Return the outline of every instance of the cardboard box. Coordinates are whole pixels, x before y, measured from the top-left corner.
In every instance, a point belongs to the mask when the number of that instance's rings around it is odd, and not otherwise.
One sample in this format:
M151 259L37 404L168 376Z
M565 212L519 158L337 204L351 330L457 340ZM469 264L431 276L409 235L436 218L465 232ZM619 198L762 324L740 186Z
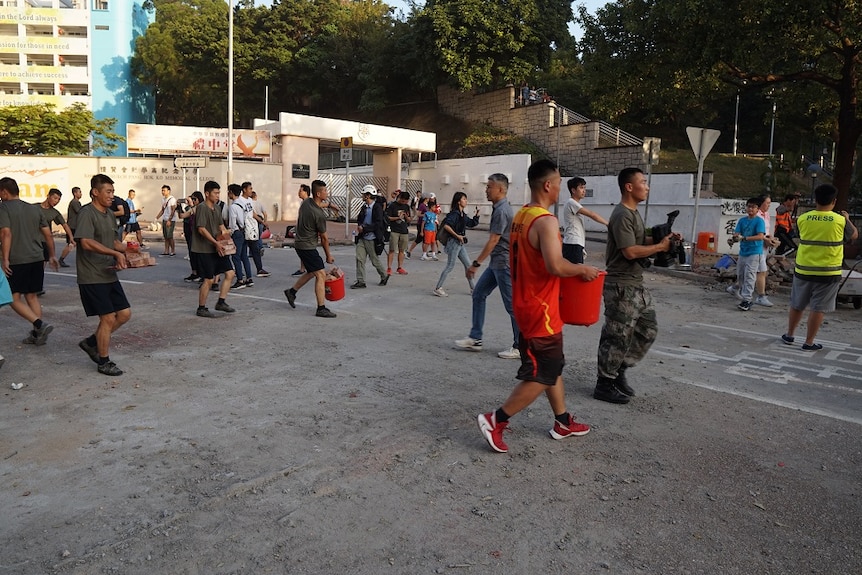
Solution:
M130 252L125 254L128 266L133 268L140 267L145 267L149 265L149 256L146 254L142 254L138 252Z

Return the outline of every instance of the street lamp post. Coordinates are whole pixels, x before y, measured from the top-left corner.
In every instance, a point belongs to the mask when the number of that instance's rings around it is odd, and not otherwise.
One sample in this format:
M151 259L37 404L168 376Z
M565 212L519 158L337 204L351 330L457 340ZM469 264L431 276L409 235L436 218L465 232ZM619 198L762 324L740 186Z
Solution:
M770 133L769 156L772 157L773 153L774 132L776 115L777 105L777 101L772 94L771 98L773 102L772 111L771 128Z
M738 124L739 112L740 94L738 89L736 96L735 109L734 131L733 144L733 156L736 157L737 156L738 142Z
M228 52L228 158L227 181L228 184L232 183L233 177L233 124L234 90L233 45L234 18L233 0L229 0L229 29Z

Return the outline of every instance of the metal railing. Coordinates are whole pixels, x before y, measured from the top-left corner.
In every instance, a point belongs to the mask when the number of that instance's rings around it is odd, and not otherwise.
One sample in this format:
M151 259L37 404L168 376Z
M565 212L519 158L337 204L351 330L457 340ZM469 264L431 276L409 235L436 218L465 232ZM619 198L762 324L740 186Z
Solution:
M552 103L558 109L554 115L554 126L557 127L576 124L595 122L599 127L599 143L604 145L617 146L639 146L643 145L643 140L612 125L607 122L600 120L594 120L582 115L556 103Z

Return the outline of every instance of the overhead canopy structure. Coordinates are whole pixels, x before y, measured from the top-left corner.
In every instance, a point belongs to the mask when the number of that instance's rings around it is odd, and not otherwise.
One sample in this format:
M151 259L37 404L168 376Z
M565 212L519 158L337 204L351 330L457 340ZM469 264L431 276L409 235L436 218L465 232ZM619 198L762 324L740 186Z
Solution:
M386 177L392 190L401 187L401 160L403 152L436 153L436 133L336 119L280 112L278 121L255 119L254 129L271 131L281 149L281 160L283 167L283 184L281 204L286 210L294 201L295 191L301 183L307 183L317 178L319 150L320 146L339 148L343 138L352 138L353 147L373 151L373 176Z

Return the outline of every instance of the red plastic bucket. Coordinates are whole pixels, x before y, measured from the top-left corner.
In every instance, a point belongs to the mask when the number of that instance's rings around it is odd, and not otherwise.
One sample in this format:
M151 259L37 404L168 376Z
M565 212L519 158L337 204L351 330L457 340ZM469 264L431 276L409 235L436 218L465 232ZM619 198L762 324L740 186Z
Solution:
M337 278L328 278L325 282L325 298L330 301L337 301L343 299L345 295L344 276Z
M596 280L586 281L578 277L569 277L561 278L560 293L560 312L562 321L566 324L572 325L589 326L596 323L599 319L601 308L604 279L606 272L602 270Z

